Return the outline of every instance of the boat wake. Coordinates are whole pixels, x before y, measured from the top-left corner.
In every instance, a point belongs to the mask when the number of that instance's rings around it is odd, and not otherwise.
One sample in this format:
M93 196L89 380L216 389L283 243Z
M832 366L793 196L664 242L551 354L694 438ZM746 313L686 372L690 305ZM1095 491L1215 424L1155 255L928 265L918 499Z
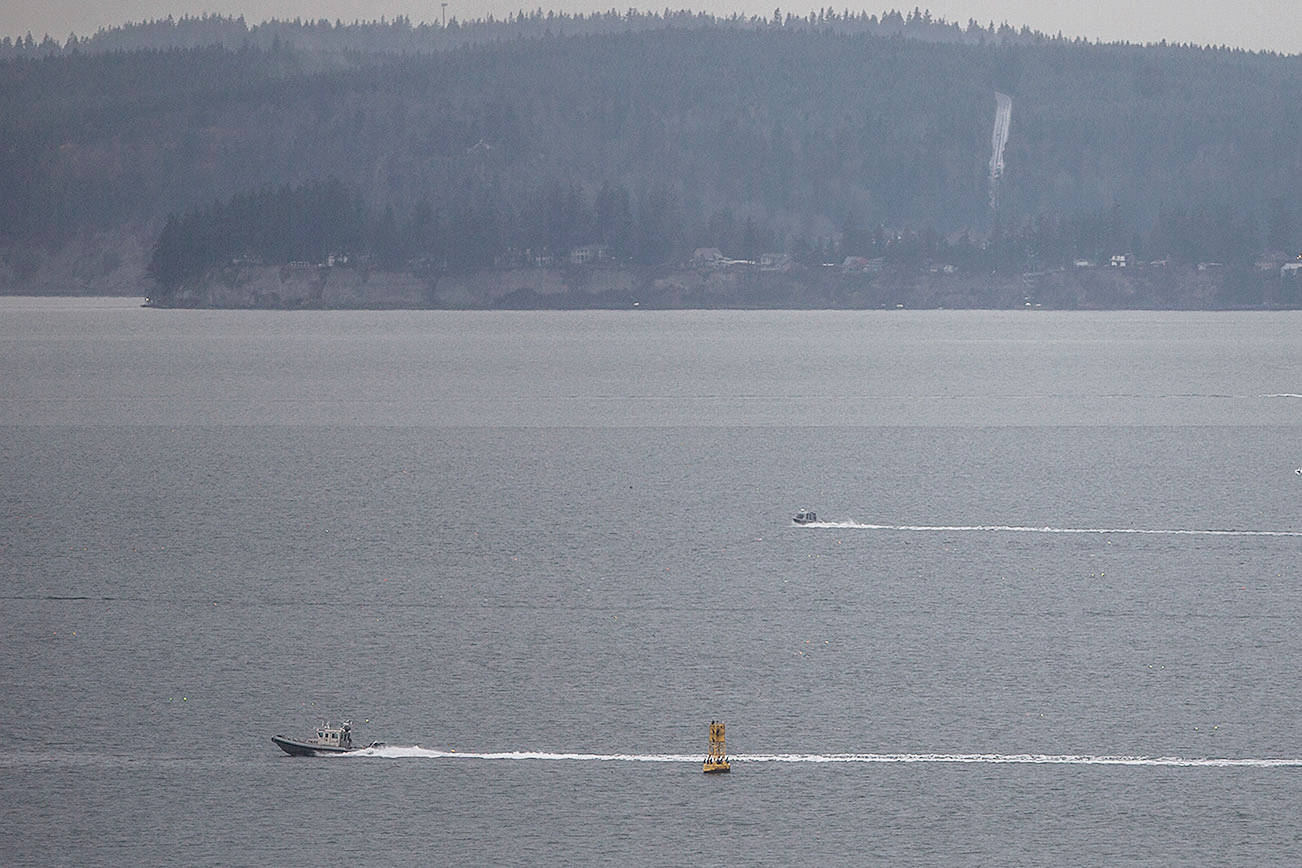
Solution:
M1290 758L1190 758L1169 756L1153 757L1142 756L1011 754L777 754L741 756L732 758L740 762L901 764L921 763L973 764L1092 765L1205 767L1302 767L1302 759Z
M611 754L523 751L479 752L429 749L416 746L385 746L377 748L369 748L340 755L340 757L377 757L395 759L409 759L524 760L556 761L672 763L701 762L703 756L697 755L663 754Z
M1007 533L1168 535L1251 537L1302 537L1302 531L1274 530L1109 528L1075 528L1046 526L982 525L946 525L942 526L873 524L850 521L829 522L821 521L797 526L805 528L924 532L996 532Z
M732 763L839 764L911 764L1058 765L1247 768L1302 767L1302 758L1191 758L1171 756L1000 754L882 753L833 754L747 754L729 755ZM703 760L700 754L610 754L527 751L479 752L448 751L411 747L386 746L340 754L337 758L375 757L393 759L401 759L602 762L681 764L698 764Z

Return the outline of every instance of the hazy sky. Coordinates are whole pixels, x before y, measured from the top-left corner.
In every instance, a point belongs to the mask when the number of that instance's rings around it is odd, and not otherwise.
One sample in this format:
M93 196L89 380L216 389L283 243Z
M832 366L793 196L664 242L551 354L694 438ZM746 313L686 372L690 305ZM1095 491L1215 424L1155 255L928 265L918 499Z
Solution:
M1299 24L1300 0L1151 0L1143 4L1128 0L937 0L928 4L909 0L896 7L905 12L918 5L947 20L1024 24L1045 32L1107 40L1194 42L1302 54L1302 28ZM332 0L0 0L0 35L18 36L30 31L38 37L47 32L62 41L71 31L84 36L102 27L151 18L211 12L244 16L251 24L271 17L354 20L406 15L414 21L439 21L440 2ZM501 17L515 10L541 8L578 12L637 6L612 0L558 0L556 5L508 0L465 0L448 3L448 17L475 18L491 14ZM770 16L775 5L793 13L805 14L821 5L880 12L893 4L852 5L827 1L790 4L754 0L700 0L694 3L653 4L636 8L690 8L724 15L735 11Z

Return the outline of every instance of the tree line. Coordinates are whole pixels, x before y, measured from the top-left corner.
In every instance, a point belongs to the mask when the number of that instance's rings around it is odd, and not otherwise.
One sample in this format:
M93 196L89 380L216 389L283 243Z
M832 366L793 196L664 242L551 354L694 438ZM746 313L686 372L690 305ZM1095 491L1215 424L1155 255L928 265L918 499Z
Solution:
M864 34L956 43L1075 41L1006 23L952 22L917 7L906 13L893 8L879 14L824 7L798 14L776 8L772 16L734 14L722 16L688 10L643 11L636 9L573 13L537 9L475 19L450 18L445 22L415 23L405 15L375 20L273 19L250 25L243 16L208 14L145 20L99 29L94 34L42 35L0 36L0 58L222 46L226 48L290 46L308 52L408 53L440 51L468 44L555 35L590 35L663 29L724 28L756 30L816 30L829 33Z
M147 226L169 234L166 250L176 250L182 227L194 231L278 190L306 209L319 200L301 191L336 186L350 198L355 246L384 263L424 259L448 268L481 267L522 251L602 244L629 263L671 262L711 245L741 259L772 250L810 259L916 250L996 267L1034 267L1125 251L1155 258L1245 260L1260 251L1302 249L1302 215L1295 191L1302 181L1301 58L1182 46L1097 45L1031 36L937 40L853 30L844 17L823 9L810 20L737 26L712 20L574 34L545 14L512 17L522 36L407 54L368 52L363 34L415 34L409 22L360 27L299 23L297 30L329 32L340 50L305 49L292 40L108 52L74 51L0 61L0 242L55 245L92 228ZM988 171L996 89L1013 97L1012 124L996 211L989 206ZM941 27L920 14L900 17L904 27ZM223 18L204 26L248 29Z
M1134 257L1161 257L1176 265L1211 260L1230 267L1248 267L1258 249L1258 229L1226 212L1164 212L1147 233L1138 234L1114 212L1080 215L1071 219L1048 217L997 228L989 237L960 232L945 236L932 227L906 231L866 225L846 213L838 233L822 238L781 238L759 222L725 207L707 215L689 214L671 191L663 189L634 194L622 186L606 184L591 197L578 187L555 186L535 191L512 207L501 210L491 201L458 201L441 209L422 199L408 212L368 209L360 192L333 178L295 186L267 187L168 218L153 248L147 273L166 291L219 267L245 264L328 263L440 274L488 268L568 264L575 249L599 246L601 262L623 266L687 265L699 248L716 248L729 260L758 261L767 253L787 254L796 264L814 268L840 264L847 258L880 259L883 265L912 270L939 263L969 272L1014 272L1047 269L1082 260L1101 265L1118 252Z

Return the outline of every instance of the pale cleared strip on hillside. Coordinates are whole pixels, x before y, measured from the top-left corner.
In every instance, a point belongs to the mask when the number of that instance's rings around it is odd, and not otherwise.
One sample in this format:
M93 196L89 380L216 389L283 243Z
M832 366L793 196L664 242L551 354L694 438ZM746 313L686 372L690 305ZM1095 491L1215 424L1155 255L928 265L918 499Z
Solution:
M1010 96L996 91L996 111L992 133L991 145L992 151L989 170L989 195L991 211L996 209L998 185L1004 171L1004 153L1010 129L1012 100Z

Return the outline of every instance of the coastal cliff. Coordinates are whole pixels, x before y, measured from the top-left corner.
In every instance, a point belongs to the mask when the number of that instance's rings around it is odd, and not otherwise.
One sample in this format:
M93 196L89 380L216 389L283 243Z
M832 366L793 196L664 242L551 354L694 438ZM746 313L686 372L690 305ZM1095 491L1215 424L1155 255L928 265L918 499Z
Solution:
M482 269L450 274L302 264L279 265L232 265L209 271L170 292L149 297L150 306L242 309L668 309L719 308L781 309L970 308L1003 309L1030 307L1057 309L1273 309L1302 307L1302 282L1264 271L1166 266L1137 268L1087 267L1010 275L894 270L875 274L847 273L836 266L769 271L756 268L714 269L599 266Z
M333 268L302 263L283 265L236 264L208 271L164 294L148 297L148 304L159 307L309 309L423 308L432 306L431 285L410 272L384 271L354 268Z

